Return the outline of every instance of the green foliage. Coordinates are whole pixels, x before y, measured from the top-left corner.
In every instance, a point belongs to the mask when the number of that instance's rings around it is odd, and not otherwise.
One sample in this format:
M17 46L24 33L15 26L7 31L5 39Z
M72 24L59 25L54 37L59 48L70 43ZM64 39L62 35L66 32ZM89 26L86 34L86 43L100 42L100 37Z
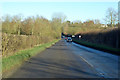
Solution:
M7 34L3 33L2 36L2 55L5 56L12 55L12 53L14 53L20 50L21 50L34 47L36 45L46 43L51 41L55 39L51 39L50 37L45 37L41 38L40 36L31 35L25 36L27 35L19 35Z
M54 41L44 44L37 46L36 46L33 48L25 50L20 51L16 53L12 56L7 57L3 57L2 62L2 72L8 71L10 69L16 65L16 66L20 65L23 61L27 60L31 57L35 55L39 52L43 51L45 48L49 47L53 44L57 42L59 40L54 40Z
M17 15L12 17L8 15L6 16L5 16L3 21L2 24L2 31L6 33L14 34L18 34L21 24L21 18L18 16Z
M94 48L103 50L107 51L118 52L116 53L120 52L120 49L111 47L106 45L100 44L99 45L95 43L90 42L82 40L73 39L73 41L83 45L88 46ZM119 55L119 54L118 53L118 55Z
M102 28L100 23L99 22L99 21L94 20L96 21L91 20L87 20L87 21L83 23L81 22L77 22L71 23L68 21L64 24L66 24L64 27L64 33L75 35L75 34L87 32L99 30L103 30L105 28Z
M11 54L21 50L31 48L35 46L36 45L37 45L49 42L55 39L60 39L61 35L61 28L62 26L61 19L55 18L51 21L48 20L44 18L39 16L33 17L29 17L25 19L22 19L22 17L17 15L12 17L8 15L6 16L5 16L2 22L3 23L2 26L2 55L5 56L13 55Z
M29 35L34 35L44 37L48 36L52 38L60 38L61 29L62 25L61 19L57 18L53 18L53 19L54 20L50 21L44 18L39 16L33 17L29 17L25 19L22 19L22 18L18 16L14 16L12 17L8 15L4 17L2 24L2 32L5 33L10 34L14 34Z

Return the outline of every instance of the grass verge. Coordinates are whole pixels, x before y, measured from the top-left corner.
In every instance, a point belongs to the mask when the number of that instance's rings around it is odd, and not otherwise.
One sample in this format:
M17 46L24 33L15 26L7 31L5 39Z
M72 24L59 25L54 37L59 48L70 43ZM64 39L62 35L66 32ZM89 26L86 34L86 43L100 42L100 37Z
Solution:
M44 50L49 47L55 43L59 41L60 40L55 40L53 41L48 43L42 44L38 46L33 47L33 48L21 51L20 51L16 53L14 53L16 54L8 57L2 58L2 72L4 75L4 72L6 72L15 67L19 66L20 65L25 61L29 59L33 56L34 56L38 53Z
M107 52L109 52L113 54L120 55L119 52L120 54L120 49L116 48L114 48L104 45L102 45L98 44L100 45L93 43L91 43L86 41L73 39L73 41L79 44L89 47L93 48Z

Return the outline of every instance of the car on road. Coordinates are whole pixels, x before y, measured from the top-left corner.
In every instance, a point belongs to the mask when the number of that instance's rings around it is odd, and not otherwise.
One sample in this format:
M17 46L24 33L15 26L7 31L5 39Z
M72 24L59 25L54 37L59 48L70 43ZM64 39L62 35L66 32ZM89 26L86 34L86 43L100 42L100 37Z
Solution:
M67 37L65 37L65 40L67 40Z
M68 37L67 40L67 42L72 42L72 38L70 37Z
M65 38L65 36L61 36L61 38Z

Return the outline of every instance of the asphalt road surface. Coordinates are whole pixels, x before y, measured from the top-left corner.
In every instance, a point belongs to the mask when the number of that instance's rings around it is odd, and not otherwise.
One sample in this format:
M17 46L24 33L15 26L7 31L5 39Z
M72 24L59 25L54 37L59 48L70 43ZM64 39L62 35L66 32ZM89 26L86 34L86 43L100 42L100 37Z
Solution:
M51 47L46 49L46 50L38 54L34 57L30 59L31 60L25 62L19 69L10 76L10 78L118 78L118 56L103 52L95 50L90 49L80 45L78 45L74 43L67 42L63 40L61 40L55 44Z

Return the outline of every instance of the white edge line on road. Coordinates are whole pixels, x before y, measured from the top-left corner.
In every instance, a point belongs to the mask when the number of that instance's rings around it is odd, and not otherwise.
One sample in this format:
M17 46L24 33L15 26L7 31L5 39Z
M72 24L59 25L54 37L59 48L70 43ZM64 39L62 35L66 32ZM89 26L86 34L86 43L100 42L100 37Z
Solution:
M91 48L85 46L72 42L72 44L83 49L93 52L99 54L103 56L109 56L110 58L115 60L118 61L118 56L113 54L111 54L107 52L105 52Z
M72 44L73 44L81 48L82 47L84 49L87 48L86 50L94 52L98 51L98 52L102 52L102 51L99 51L99 50L94 50L94 49L90 48L75 43L73 41ZM93 68L98 72L98 74L100 74L101 77L103 78L105 78L105 77L102 72L99 71L91 64L84 58L82 56L80 56L89 65ZM106 52L103 52L103 53L106 53ZM107 53L108 54L108 53Z
M87 60L80 56L84 61L92 67L94 66L87 61Z
M103 78L105 78L104 74L101 72L97 70L95 69L97 68L94 68L95 67L82 57L80 56L85 62L97 71L98 74Z

